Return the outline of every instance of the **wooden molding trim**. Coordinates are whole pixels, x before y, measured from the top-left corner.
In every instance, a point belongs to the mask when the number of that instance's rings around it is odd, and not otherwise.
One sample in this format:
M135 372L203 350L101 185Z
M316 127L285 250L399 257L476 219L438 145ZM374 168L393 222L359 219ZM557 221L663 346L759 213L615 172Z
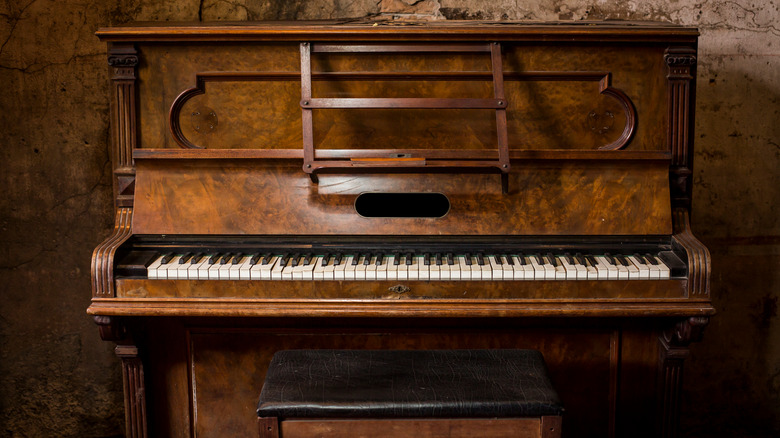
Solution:
M103 298L115 296L114 284L113 267L114 254L121 244L125 242L132 234L132 208L123 207L117 210L115 221L114 232L95 249L93 253L91 266L92 288L92 293L93 297L99 297Z
M673 211L674 242L685 250L688 260L689 272L693 272L697 274L690 277L688 286L689 290L689 297L701 298L710 296L710 282L711 260L710 252L693 234L690 227L690 222L688 210L684 208L675 208Z

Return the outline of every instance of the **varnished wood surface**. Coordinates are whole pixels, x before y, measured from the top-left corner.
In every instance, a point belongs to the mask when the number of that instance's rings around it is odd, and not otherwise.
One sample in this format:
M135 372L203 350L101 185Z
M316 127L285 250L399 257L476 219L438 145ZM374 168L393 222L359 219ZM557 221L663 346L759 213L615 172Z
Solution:
M507 143L510 148L594 150L620 141L629 123L624 105L635 106L637 122L631 140L625 150L666 150L666 81L663 46L595 45L588 47L542 43L530 45L502 44L505 103L507 107ZM139 148L177 147L166 122L177 95L200 92L176 108L175 126L189 143L206 148L252 148L265 149L302 148L300 59L298 44L203 44L195 45L165 44L141 45L140 56L147 61L138 68ZM424 53L384 54L325 53L312 55L312 98L494 98L489 57L481 54ZM411 148L496 150L496 118L490 111L461 109L443 111L375 109L368 112L344 109L314 110L312 140L316 149ZM207 121L197 117L213 113Z
M671 235L667 168L661 164L623 162L618 166L596 162L524 165L519 163L509 177L510 193L502 194L499 176L474 174L403 174L321 175L319 184L313 184L299 168L256 162L215 163L204 160L171 163L138 161L133 231L137 234L225 234L292 235L304 233L315 235L641 235ZM355 198L363 192L426 192L441 193L448 197L451 204L450 212L442 218L367 218L359 216L354 209Z
M152 279L117 279L117 298L231 298L341 300L518 300L578 300L601 299L618 301L623 300L638 300L679 299L687 297L687 281L683 279L677 280L611 280L607 281L589 280L465 281L416 281L412 280L326 281L292 281L186 280ZM398 285L406 286L405 292L399 293L390 289Z
M189 40L244 41L319 39L330 41L352 40L356 38L390 40L438 40L456 37L466 41L500 37L516 40L598 40L649 41L668 40L695 41L699 31L695 28L665 23L616 21L600 22L518 22L451 21L426 22L426 26L403 25L381 22L375 27L371 21L344 20L340 22L329 21L293 22L230 22L202 24L198 23L141 23L131 26L98 29L96 35L105 41L185 41Z
M541 438L541 419L525 418L465 419L376 419L354 420L318 419L308 420L285 420L281 422L281 438L309 438L313 437L332 438L340 437L367 438L381 437L394 438L407 438L411 436L422 438L471 438L475 437L488 438ZM548 435L552 438L561 435Z

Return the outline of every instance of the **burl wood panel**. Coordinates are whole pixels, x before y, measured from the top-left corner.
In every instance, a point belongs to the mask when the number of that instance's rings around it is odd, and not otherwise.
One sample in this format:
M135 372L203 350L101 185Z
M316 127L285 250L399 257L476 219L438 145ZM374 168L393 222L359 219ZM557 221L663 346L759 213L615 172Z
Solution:
M616 303L622 300L630 301L666 298L686 298L687 280L659 280L645 281L623 280L601 281L586 280L572 281L539 280L531 281L418 281L401 280L383 281L273 281L255 280L251 281L227 280L153 280L128 278L116 280L117 297L124 298L257 298L268 299L353 300L357 303L363 300L458 300L464 302L475 300L540 300L563 299L571 303L581 300L604 299ZM390 289L400 284L409 289L401 294Z
M252 330L248 329L193 329L189 334L191 354L189 359L192 372L192 396L196 403L195 432L199 437L222 436L252 436L256 431L256 404L268 364L273 353L281 349L308 348L415 349L468 348L533 348L542 351L550 371L550 375L566 409L564 435L583 437L607 437L610 400L610 341L612 331L604 329L583 329L576 332L559 329L542 330L530 329L503 331L471 328L470 330L458 329L436 330L371 329L367 330L347 329Z
M666 150L666 70L662 55L666 45L652 44L640 46L615 43L552 46L544 43L503 45L509 146L515 148L542 149L596 149L619 138L627 119L616 100L599 94L597 80L555 81L514 77L514 72L599 72L612 74L612 85L626 93L636 106L639 122L629 150ZM178 119L185 137L198 146L209 148L301 148L300 80L294 76L259 82L245 81L207 82L206 93L187 102ZM138 74L139 104L139 148L175 147L166 123L169 108L178 94L196 85L195 74L210 72L299 72L298 44L240 43L211 44L202 42L185 44L141 44ZM314 112L314 145L322 149L403 148L495 149L495 117L492 111L456 110L438 111L408 110L318 110ZM490 56L483 54L438 53L420 54L320 54L313 54L312 67L315 74L314 97L493 97L489 75L474 81L393 81L317 80L316 72L490 72Z
M549 163L516 162L509 177L509 194L502 194L499 175L471 174L402 174L321 175L319 184L313 184L294 159L288 162L208 160L176 161L138 159L137 164L136 196L133 229L136 234L240 234L420 235L662 235L671 233L671 214L669 202L668 170L664 162L585 162L569 161ZM354 208L355 197L364 192L439 192L449 197L452 209L442 218L366 218L357 214Z

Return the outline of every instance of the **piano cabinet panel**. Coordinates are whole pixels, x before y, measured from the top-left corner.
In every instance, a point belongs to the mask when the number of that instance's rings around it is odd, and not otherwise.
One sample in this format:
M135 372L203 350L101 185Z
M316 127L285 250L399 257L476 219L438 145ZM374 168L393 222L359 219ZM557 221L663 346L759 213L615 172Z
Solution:
M566 409L564 417L564 436L591 437L626 436L641 437L653 434L654 387L658 352L657 331L635 325L594 325L589 321L575 321L542 327L522 323L515 327L484 320L461 321L457 326L452 323L428 322L423 326L412 320L374 321L370 323L349 321L339 328L332 323L317 323L289 320L271 329L260 321L240 323L235 327L186 322L182 320L149 319L144 326L147 375L151 376L147 386L150 417L149 436L251 436L256 431L255 408L268 363L274 352L284 349L315 348L403 349L490 348L534 348L542 352L550 370L550 375Z
M180 122L185 137L198 146L208 148L300 149L302 144L300 98L300 63L298 42L166 43L138 43L139 146L145 148L175 147L166 123L171 105L179 93L196 86L195 76L244 73L244 78L207 80L204 95L192 98L181 111ZM508 105L508 135L510 147L524 149L571 149L594 150L615 140L620 135L626 120L621 110L610 97L598 94L598 80L554 80L539 77L538 73L587 72L611 75L613 86L624 92L635 105L640 122L628 150L666 150L666 67L664 60L665 43L643 45L614 43L582 44L518 43L504 42L503 47L506 98ZM482 53L316 53L312 55L314 97L492 97L489 56ZM483 117L474 117L474 111L453 110L444 112L327 110L315 112L314 146L325 149L392 148L405 147L467 149L496 149L494 114L482 110ZM441 80L391 80L393 72L468 72L473 76L465 81ZM377 72L387 76L381 80L323 80L316 73ZM251 80L247 77L252 73L282 73L276 77Z
M531 161L514 163L509 178L509 194L502 194L499 175L466 173L380 174L375 173L320 175L318 184L313 184L296 162L269 163L258 160L239 161L211 159L188 160L136 159L137 173L133 229L134 234L315 235L450 235L477 236L502 235L669 235L672 231L667 161L640 162L564 161L550 163ZM365 192L441 193L448 197L452 208L442 218L393 217L368 218L358 215L354 207L357 196Z
M116 280L117 298L234 298L274 300L297 299L316 300L375 300L380 301L419 300L431 301L442 300L545 300L561 299L570 300L607 299L614 300L679 299L687 297L687 281L678 279L664 280L568 280L466 281L412 281L404 280L382 281L294 281L185 280L152 280L127 278Z

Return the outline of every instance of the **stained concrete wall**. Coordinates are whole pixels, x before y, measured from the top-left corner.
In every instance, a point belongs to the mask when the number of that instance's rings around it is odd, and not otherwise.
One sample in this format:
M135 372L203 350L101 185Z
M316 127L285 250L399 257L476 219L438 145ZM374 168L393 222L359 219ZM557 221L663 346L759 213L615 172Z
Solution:
M385 14L422 19L499 19L522 20L647 19L694 25L701 27L696 128L694 229L713 253L713 300L719 312L707 329L704 342L693 346L685 375L683 431L689 436L776 436L780 431L780 328L776 312L780 285L780 180L780 135L778 121L780 22L777 1L726 0L628 1L606 0L318 0L267 1L253 0L192 0L173 2L158 0L123 0L116 2L85 0L0 1L0 188L0 428L1 436L113 436L122 434L122 405L119 363L84 312L89 302L89 258L94 245L109 234L112 223L108 145L108 76L103 47L92 34L98 27L138 20L244 20L338 18Z

